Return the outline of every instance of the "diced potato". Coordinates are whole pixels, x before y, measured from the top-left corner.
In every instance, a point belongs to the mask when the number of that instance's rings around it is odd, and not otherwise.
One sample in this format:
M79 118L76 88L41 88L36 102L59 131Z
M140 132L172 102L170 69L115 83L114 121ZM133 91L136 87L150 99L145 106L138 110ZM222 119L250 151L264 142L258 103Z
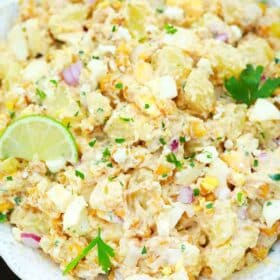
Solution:
M267 41L262 38L251 36L249 36L240 42L238 46L238 50L240 50L244 58L245 58L246 64L252 64L256 66L260 65L264 66L264 67L268 65L273 58L274 56L273 51L267 42Z
M245 173L249 173L250 169L251 169L250 158L244 154L244 152L235 151L231 151L222 155L222 159L233 169L238 172Z
M186 81L184 88L183 98L187 107L193 112L198 115L203 117L207 117L209 113L213 112L215 107L216 100L215 95L213 84L210 82L209 77L210 74L208 69L204 67L204 63L200 63L197 68L193 69ZM202 62L203 60L199 61Z
M11 30L8 35L8 41L10 49L11 49L18 60L23 60L23 61L27 59L29 55L28 45L25 32L23 31L23 27L20 25L15 25Z
M47 75L48 71L48 65L44 60L40 59L36 59L36 60L31 61L23 71L23 79L24 79L31 82L35 82L44 76Z
M161 76L166 75L170 75L176 80L184 77L188 75L191 70L193 62L192 58L184 53L180 48L170 46L166 46L156 52L152 57L152 63L156 72Z
M150 80L153 76L153 69L151 65L151 64L148 63L143 61L139 61L135 64L134 69L134 75L137 82L141 84L144 84Z
M112 109L110 105L110 101L108 98L97 92L92 92L94 93L88 93L86 96L88 107L88 109L91 115L93 115L94 119L94 123L97 125L103 124L107 118L109 118L111 114Z

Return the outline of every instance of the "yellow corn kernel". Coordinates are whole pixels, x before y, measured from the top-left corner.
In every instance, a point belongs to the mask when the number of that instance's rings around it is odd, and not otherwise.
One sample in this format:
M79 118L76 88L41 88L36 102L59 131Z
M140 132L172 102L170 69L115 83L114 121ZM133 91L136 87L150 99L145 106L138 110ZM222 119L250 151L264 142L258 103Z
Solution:
M161 175L161 176L169 173L171 170L169 167L161 164L162 165L159 165L155 171L155 172L157 175Z
M82 251L83 248L78 244L76 243L72 244L69 246L69 248L73 253L78 254Z
M201 187L207 192L209 193L214 191L218 186L219 182L217 178L212 176L206 176L206 177L202 179L201 183Z
M151 64L148 63L143 61L140 61L136 63L134 70L134 74L135 78L138 83L143 84L150 80L153 76L153 70Z
M125 212L124 208L118 208L120 209L116 209L115 212L116 215L122 218L124 218L125 214Z
M97 7L98 8L105 8L109 6L110 4L110 2L106 0L101 2L100 2Z
M269 191L270 189L268 184L264 184L260 186L258 190L259 196L263 198L267 198L269 193Z
M169 276L172 272L172 270L170 266L166 266L162 268L162 274L166 276Z
M206 201L215 201L216 198L214 194L212 193L208 194L207 194L205 198L206 198Z
M189 130L190 128L190 133L191 137L195 137L199 138L205 136L206 134L206 130L204 125L202 121L194 121L190 123L190 125Z
M130 55L131 50L127 43L123 42L121 42L118 47L117 49L117 53L120 54L126 55Z
M0 203L0 213L7 212L11 209L13 208L13 204L10 202L2 202L4 203Z
M6 101L5 104L6 109L10 111L12 111L14 108L15 102L11 101Z
M278 22L274 22L270 27L270 31L273 36L280 38L280 23Z
M261 260L265 259L268 254L268 248L267 248L263 246L258 246L256 247L251 249L251 251L255 257L259 260Z
M263 15L266 11L267 7L266 3L261 2L263 3L258 3L259 6L263 13Z

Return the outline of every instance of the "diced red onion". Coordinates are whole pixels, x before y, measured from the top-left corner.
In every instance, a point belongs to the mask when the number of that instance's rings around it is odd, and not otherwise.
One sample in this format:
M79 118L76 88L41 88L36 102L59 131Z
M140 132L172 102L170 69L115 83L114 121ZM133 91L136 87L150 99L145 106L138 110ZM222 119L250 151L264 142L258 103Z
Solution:
M261 152L259 155L259 159L262 160L266 160L267 158L267 153L265 152Z
M185 187L181 188L181 189L177 198L178 201L182 203L189 204L193 202L194 198L193 194L193 190L189 187Z
M227 33L219 33L221 34L216 34L215 37L215 39L219 41L226 42L229 40L229 37Z
M64 80L68 85L72 86L76 86L79 84L79 80L82 68L82 63L83 62L79 61L74 64L71 65L63 70L62 75Z
M266 80L266 76L264 75L261 76L261 81L265 81Z
M23 243L29 247L34 248L39 248L39 244L41 239L41 237L35 234L31 233L21 233L21 239Z
M175 139L171 142L170 147L172 152L178 151L177 150L179 146L179 141L176 139Z

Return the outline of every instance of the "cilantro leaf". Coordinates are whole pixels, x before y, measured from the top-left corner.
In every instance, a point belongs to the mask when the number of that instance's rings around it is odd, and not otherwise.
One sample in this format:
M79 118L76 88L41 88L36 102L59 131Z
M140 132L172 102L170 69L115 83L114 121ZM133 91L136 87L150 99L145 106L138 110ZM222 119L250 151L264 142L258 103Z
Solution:
M96 239L97 244L98 258L99 265L102 267L103 271L107 273L110 270L111 266L111 262L110 257L114 257L115 255L113 248L108 245L102 240L101 235L101 230L99 227L98 231L98 235Z
M7 220L7 215L2 213L0 213L0 223L3 223L7 221L8 219Z
M90 245L86 246L80 254L68 264L63 272L63 276L64 275L68 274L71 270L75 268L82 259L87 256L87 255L97 244L98 261L100 266L102 267L103 271L107 273L110 270L111 266L111 262L110 257L114 257L115 255L113 248L112 248L103 241L101 237L101 230L99 227L97 237L92 240L89 244Z
M264 82L262 82L262 75L264 70L264 66L257 66L254 70L254 67L249 64L241 73L239 78L232 77L224 82L225 87L232 97L234 99L239 102L242 102L248 105L248 106L252 104L259 98L266 98L271 96L277 87L278 88L280 85L280 78L273 79L269 78Z
M277 174L271 174L269 175L270 179L276 181L280 181L280 173L275 173Z
M166 157L167 162L173 163L176 167L176 168L180 170L181 168L182 170L183 165L181 161L179 161L174 153L169 153Z

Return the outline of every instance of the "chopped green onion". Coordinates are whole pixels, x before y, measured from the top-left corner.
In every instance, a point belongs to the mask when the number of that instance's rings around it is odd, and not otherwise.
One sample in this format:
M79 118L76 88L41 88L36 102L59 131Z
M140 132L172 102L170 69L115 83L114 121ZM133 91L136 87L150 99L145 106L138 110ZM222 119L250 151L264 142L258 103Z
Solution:
M120 144L125 142L125 139L123 138L116 138L115 141L116 143Z
M144 246L142 249L141 253L142 255L147 254L147 248Z
M80 171L79 170L75 170L75 175L83 180L85 179L85 175Z
M95 145L97 140L95 139L94 139L88 143L90 147L94 147L94 145Z

